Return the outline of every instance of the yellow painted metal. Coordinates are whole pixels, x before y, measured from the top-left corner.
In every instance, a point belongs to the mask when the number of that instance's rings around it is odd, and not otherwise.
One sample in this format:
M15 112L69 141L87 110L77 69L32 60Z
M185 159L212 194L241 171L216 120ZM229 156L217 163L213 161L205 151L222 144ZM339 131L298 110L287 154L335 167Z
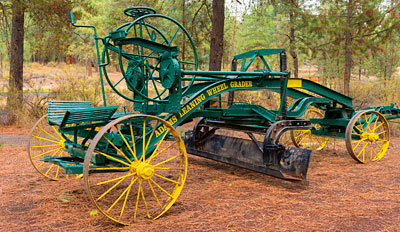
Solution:
M85 185L91 199L101 213L112 220L121 224L128 225L144 217L155 219L162 215L174 204L181 192L186 179L187 171L187 153L182 139L177 131L167 122L160 118L149 115L127 115L111 122L102 128L93 140L86 154L84 168L84 173ZM117 125L124 123L136 122L141 120L148 125L155 125L162 124L166 129L167 133L165 133L158 143L151 147L149 142L152 138L155 130L144 136L142 134L150 131L146 130L141 130L134 133L131 130L132 139L126 136L122 139L124 144L131 144L131 148L123 149L118 149L110 140L105 139L118 153L124 157L135 157L135 160L129 163L113 157L105 151L101 152L95 151L100 139L107 138L103 135L111 130L121 135L122 134ZM94 154L101 155L118 163L120 167L115 168L127 170L129 172L93 172L102 169L89 166L91 158ZM132 145L132 141L137 141L145 137L145 141L140 141L141 146L140 150L151 154L147 158L136 154L136 148ZM168 141L165 139L168 133L170 134ZM147 149L153 149L148 152Z
M46 156L70 156L64 152L65 146L65 140L58 131L58 126L52 126L48 125L47 114L39 119L32 128L30 132L28 146L28 155L31 162L35 169L42 175L49 179L54 180L59 180L68 179L68 175L65 174L65 172L61 171L59 166L55 167L53 163L44 162L40 160ZM81 175L76 175L76 178L69 178L72 179L78 179Z
M287 85L288 88L301 88L302 86L302 80L300 79L289 79Z
M293 143L296 147L309 149L312 150L322 150L326 145L329 139L328 137L322 137L314 135L311 130L294 130L296 131L291 131L291 138ZM325 116L320 111L312 109L308 109L304 115L305 120L306 119L318 118L322 118ZM313 124L314 128L317 130L321 129L321 126L318 124Z
M379 112L371 110L364 110L366 111L361 111L354 115L347 126L345 135L346 147L352 158L361 163L366 163L369 161L377 161L383 158L387 151L390 143L390 129L389 124L385 117Z

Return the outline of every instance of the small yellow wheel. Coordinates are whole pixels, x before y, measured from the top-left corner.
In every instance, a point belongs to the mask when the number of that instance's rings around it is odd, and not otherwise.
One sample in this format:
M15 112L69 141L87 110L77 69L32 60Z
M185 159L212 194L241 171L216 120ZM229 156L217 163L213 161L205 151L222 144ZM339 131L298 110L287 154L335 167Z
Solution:
M167 122L157 117L149 115L126 115L111 122L101 129L95 137L86 153L84 167L84 176L85 186L91 200L102 214L114 221L128 226L140 218L149 218L156 219L166 212L174 203L180 194L186 179L187 171L187 155L184 143L176 130ZM102 166L91 163L98 158L105 160Z
M65 174L65 170L61 169L58 165L47 162L42 161L43 158L47 156L70 156L64 151L65 147L65 140L58 131L58 126L54 125L53 126L48 124L47 113L37 121L33 127L30 132L28 146L28 155L31 162L36 170L41 174L47 178L52 180L73 179L79 178L80 175L73 175L74 178L70 175Z
M385 154L387 152L390 141L390 130L389 125L385 117L379 112L371 110L364 110L366 111L361 111L354 115L347 126L345 136L346 147L352 158L361 163L366 163L369 161L379 161Z
M328 137L323 137L317 136L312 133L312 130L294 130L296 131L291 131L291 138L293 143L296 147L303 148L308 148L311 150L322 150L326 145L329 139ZM324 117L323 113L317 110L312 109L308 109L304 115L304 119L322 118ZM314 126L315 130L321 130L321 125L317 124L312 125Z

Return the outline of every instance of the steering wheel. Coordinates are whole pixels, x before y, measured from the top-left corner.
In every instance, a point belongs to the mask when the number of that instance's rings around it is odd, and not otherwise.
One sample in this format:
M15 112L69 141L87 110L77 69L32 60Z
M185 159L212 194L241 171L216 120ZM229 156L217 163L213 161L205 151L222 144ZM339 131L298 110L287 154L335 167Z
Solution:
M186 84L185 89L182 94L183 95L195 81L195 75L190 80L188 85L187 80L180 83L180 69L191 70L196 71L198 67L198 59L196 49L193 41L186 29L177 21L164 15L148 13L142 16L129 23L124 24L120 26L112 32L103 41L105 46L103 50L102 57L103 68L106 80L114 91L122 97L128 100L136 102L142 102L145 100L156 102L168 102L168 91L177 91L171 88L178 85L181 89ZM119 67L123 77L108 76L107 67ZM148 12L147 9L132 7L125 10L124 13L130 16L137 15L135 12ZM127 89L133 91L135 95L134 98Z
M155 14L156 12L153 8L147 7L143 7L139 6L141 7L131 7L127 8L124 10L124 14L131 17L136 18L140 17L144 15L151 14Z

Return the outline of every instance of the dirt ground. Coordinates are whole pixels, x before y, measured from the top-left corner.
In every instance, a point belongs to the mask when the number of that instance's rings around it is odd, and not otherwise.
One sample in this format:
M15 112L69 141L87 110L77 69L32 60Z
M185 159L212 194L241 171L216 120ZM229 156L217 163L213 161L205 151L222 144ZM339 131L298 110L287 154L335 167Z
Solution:
M400 138L393 138L388 152L381 161L364 165L356 163L346 152L343 144L337 143L334 148L331 144L326 150L314 153L309 168L307 182L292 182L198 157L189 154L189 168L185 186L178 200L170 210L157 220L143 220L131 226L122 226L115 223L101 215L90 216L90 212L95 209L84 190L83 179L66 181L50 181L38 174L29 161L25 144L21 142L2 142L0 148L0 162L3 166L0 170L0 231L184 231L358 231L400 231ZM26 141L23 136L28 132L22 129L1 128L0 137L11 134L10 130L19 131L21 141ZM67 202L62 200L65 196L69 197Z

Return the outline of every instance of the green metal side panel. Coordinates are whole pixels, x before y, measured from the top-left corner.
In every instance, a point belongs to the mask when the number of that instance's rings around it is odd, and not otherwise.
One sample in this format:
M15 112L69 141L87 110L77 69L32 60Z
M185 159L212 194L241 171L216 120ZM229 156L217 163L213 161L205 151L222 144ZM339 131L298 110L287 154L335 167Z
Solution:
M246 52L238 55L234 56L234 59L240 59L249 58L255 55L262 56L278 54L286 52L285 51L285 49L258 49L260 50L255 50Z
M302 79L296 79L292 78L289 80L301 80L302 84L301 88L317 94L324 97L332 100L344 106L349 108L353 108L352 103L352 98L333 90L326 87L310 80Z

